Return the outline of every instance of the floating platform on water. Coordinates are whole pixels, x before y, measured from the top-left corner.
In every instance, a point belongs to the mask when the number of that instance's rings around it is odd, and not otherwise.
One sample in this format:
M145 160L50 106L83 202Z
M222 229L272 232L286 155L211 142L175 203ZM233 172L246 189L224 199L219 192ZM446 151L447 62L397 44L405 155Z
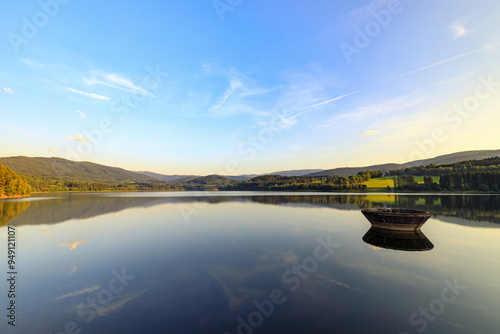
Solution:
M360 210L363 214L374 227L380 229L403 231L418 231L421 227L432 215L430 212L421 210L403 209L384 208L382 209L366 209Z

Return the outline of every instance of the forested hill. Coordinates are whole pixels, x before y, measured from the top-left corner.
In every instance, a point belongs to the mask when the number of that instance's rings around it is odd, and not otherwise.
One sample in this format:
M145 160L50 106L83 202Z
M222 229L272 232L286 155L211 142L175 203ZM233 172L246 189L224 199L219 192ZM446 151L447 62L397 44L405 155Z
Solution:
M410 191L414 192L425 191L461 191L499 192L500 186L500 157L493 157L480 160L473 160L441 165L432 164L425 166L412 167L387 171L360 171L356 175L347 177L330 175L326 176L312 176L290 177L278 175L266 175L253 178L251 180L219 187L219 190L246 191L369 191ZM382 184L385 189L375 189ZM424 178L422 183L416 178Z
M209 185L220 186L234 184L238 182L236 181L231 179L223 176L215 175L208 175L208 176L196 178L188 182L189 183L201 185Z
M14 172L8 167L0 163L0 198L10 197L25 196L30 194L31 190L30 185L22 178Z
M150 176L136 172L128 171L121 168L105 166L89 162L77 162L60 158L27 157L21 156L13 157L0 158L0 162L20 174L32 175L49 178L65 180L103 182L139 182L154 179Z
M429 159L413 161L402 164L389 163L362 167L343 167L316 172L305 175L309 177L326 176L342 176L346 177L353 176L360 172L374 171L380 170L384 172L391 170L404 169L419 166L426 166L432 164L440 165L457 163L463 161L478 160L500 156L500 150L483 150L479 151L468 151L460 152L444 155Z
M335 175L301 176L263 175L247 179L251 175L233 176L210 175L201 177L189 176L172 176L164 175L166 179L170 177L170 182L160 179L163 175L146 172L134 172L119 168L106 166L88 162L77 162L59 158L31 158L21 157L0 158L0 162L11 169L1 169L7 177L1 180L2 191L0 195L5 193L22 195L29 192L26 181L34 192L73 191L164 191L175 190L179 191L196 190L226 190L327 191L376 191L391 189L405 191L490 191L497 192L500 187L500 158L490 158L449 163L454 157L439 157L434 160L444 159L448 163L438 165L434 163L400 169L395 167L400 165L388 164L384 166L389 169L361 170L348 177ZM481 151L481 155L490 155L493 151ZM468 156L464 151L455 156ZM348 173L356 171L351 168ZM19 181L13 180L20 177Z

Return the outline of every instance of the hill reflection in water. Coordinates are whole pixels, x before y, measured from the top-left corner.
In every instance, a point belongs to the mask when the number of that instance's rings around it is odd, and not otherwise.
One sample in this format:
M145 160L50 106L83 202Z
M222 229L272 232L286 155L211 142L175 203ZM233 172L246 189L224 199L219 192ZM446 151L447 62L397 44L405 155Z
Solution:
M407 318L421 306L425 307L441 295L446 280L470 287L454 303L446 304L445 320L429 323L428 332L444 334L497 333L499 313L495 293L499 275L498 260L490 255L499 253L498 196L447 196L377 195L265 193L159 193L139 192L135 193L96 193L50 194L27 199L2 201L2 221L16 227L22 268L20 302L23 320L15 327L18 333L64 333L66 323L74 322L82 332L98 334L117 333L238 333L238 316L248 321L248 315L257 310L255 302L261 303L279 288L287 302L275 307L275 313L253 332L270 333L386 333L417 332ZM432 242L421 234L392 234L374 230L360 212L363 207L423 207L439 218L426 223L423 229ZM118 272L133 277L122 290L100 304L93 303L104 295ZM183 219L182 208L197 210L189 224ZM94 306L100 310L90 323L83 312L94 310ZM445 223L437 219L452 219L454 224ZM7 233L0 233L5 240Z
M253 202L272 205L303 206L318 206L341 210L357 210L365 208L380 208L385 207L421 209L430 211L434 217L444 221L477 227L495 227L500 226L500 196L496 195L406 195L334 194L330 195L313 193L304 194L260 193L228 193L214 192L214 196L193 196L190 192L176 193L77 193L40 195L32 198L16 200L0 200L0 227L9 224L13 226L47 224L56 224L72 219L84 219L137 207L149 207L167 203L174 204L201 202L215 205L219 203L232 201L237 202Z
M26 201L0 201L0 227L6 225L15 217L21 214L25 210L30 206L30 202Z

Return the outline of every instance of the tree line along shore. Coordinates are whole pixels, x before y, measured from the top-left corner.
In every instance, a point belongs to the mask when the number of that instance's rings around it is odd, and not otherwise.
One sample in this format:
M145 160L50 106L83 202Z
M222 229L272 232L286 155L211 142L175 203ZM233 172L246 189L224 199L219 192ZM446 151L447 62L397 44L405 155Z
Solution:
M16 173L8 167L0 164L0 198L12 198L28 196L34 192L65 192L78 191L82 192L117 191L188 191L192 190L215 191L307 191L374 192L483 192L498 193L500 188L500 157L465 161L456 163L438 165L434 164L387 171L362 171L352 176L347 177L331 175L319 176L297 176L263 175L252 178L246 181L238 181L219 175L211 175L180 182L168 182L157 180L134 180L122 182L109 182L67 177L63 178L50 177L31 174Z

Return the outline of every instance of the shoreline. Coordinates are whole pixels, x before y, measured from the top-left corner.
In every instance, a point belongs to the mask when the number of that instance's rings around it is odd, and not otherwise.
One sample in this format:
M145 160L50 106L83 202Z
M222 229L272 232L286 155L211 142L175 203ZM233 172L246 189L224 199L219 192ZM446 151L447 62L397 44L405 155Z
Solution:
M34 194L60 194L83 193L111 193L134 192L141 192L145 193L156 192L163 192L167 193L172 192L211 192L215 193L236 192L292 192L300 194L301 193L329 193L336 194L340 193L353 194L351 193L360 194L396 195L414 194L431 195L500 195L500 192L494 192L462 191L458 192L448 191L438 191L440 192L424 191L420 192L416 191L398 191L394 192L368 191L344 191L340 190L331 192L325 191L301 190L297 191L283 190L208 190L198 189L200 190L106 190L84 191L65 191L33 192L29 195L13 197L0 197L0 199L18 198L29 197Z
M21 198L30 197L31 194L27 195L19 195L7 196L3 196L5 195L0 196L0 199L14 199Z

